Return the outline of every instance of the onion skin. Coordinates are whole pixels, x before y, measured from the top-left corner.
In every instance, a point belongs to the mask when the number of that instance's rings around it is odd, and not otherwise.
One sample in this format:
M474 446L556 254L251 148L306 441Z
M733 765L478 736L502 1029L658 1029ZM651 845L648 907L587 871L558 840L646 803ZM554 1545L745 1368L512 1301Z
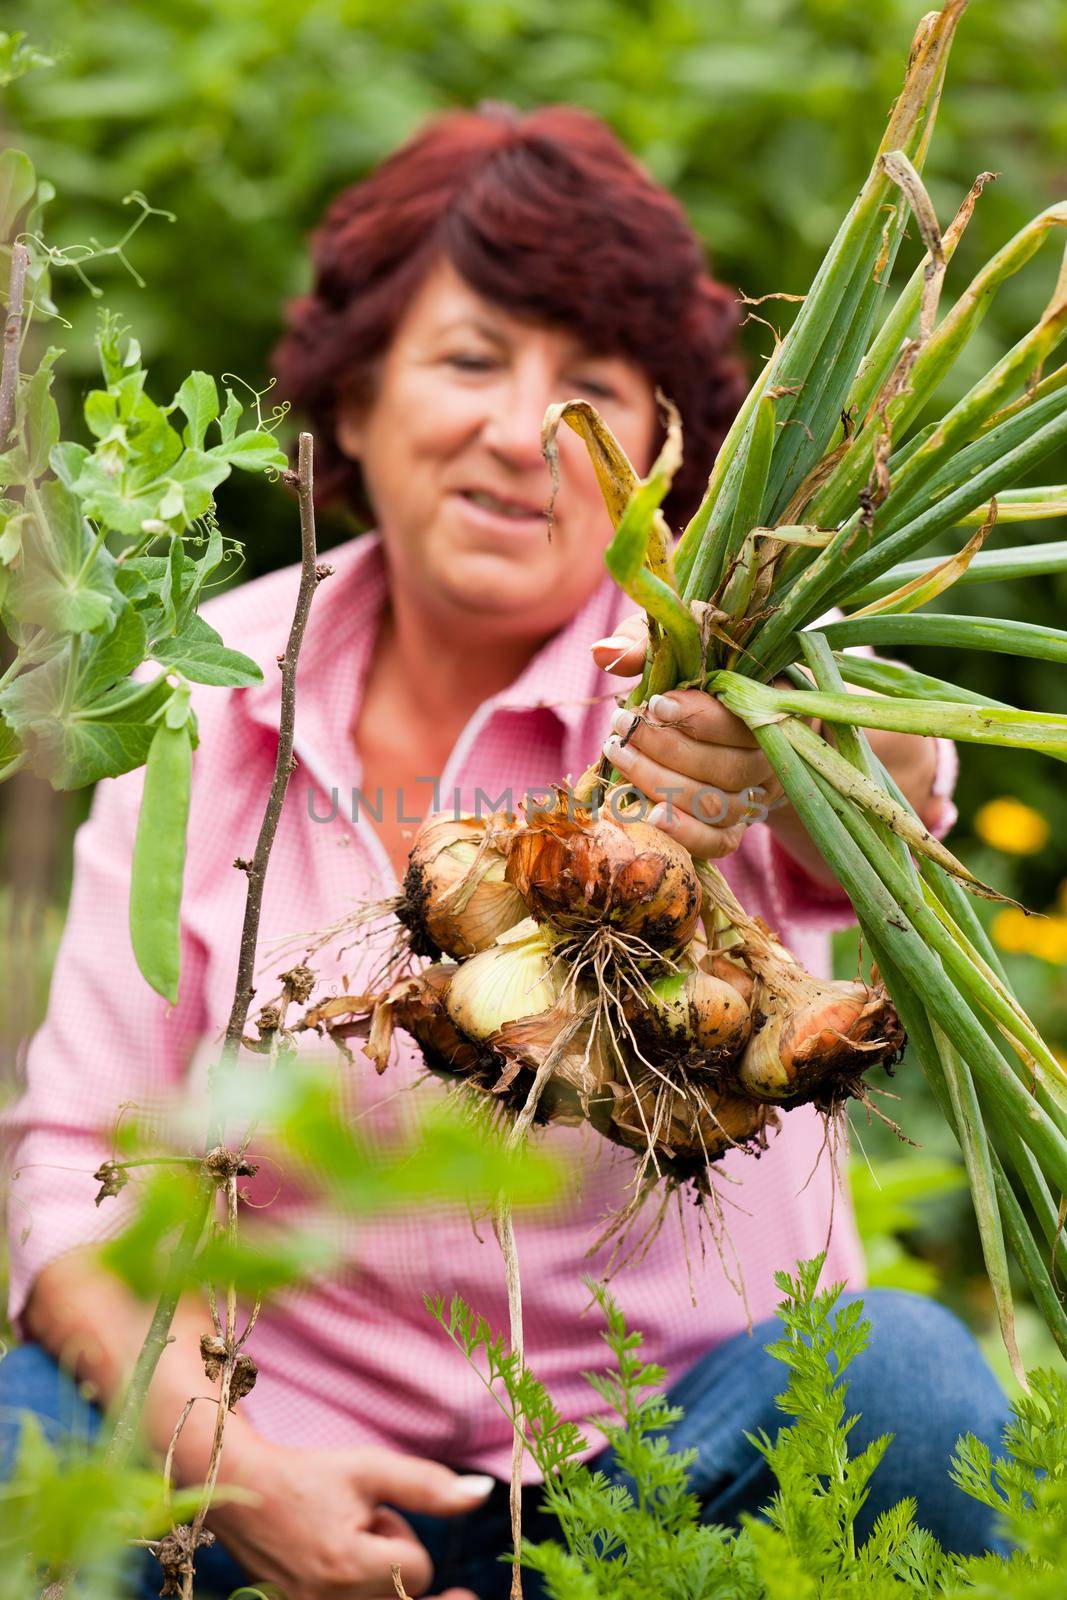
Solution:
M503 1065L493 1092L509 1090L521 1074L528 1091L538 1072L551 1060L551 1075L543 1087L535 1120L577 1123L588 1118L590 1100L601 1093L609 1071L604 1048L598 1036L591 1039L591 1022L562 1002L544 1013L510 1023L493 1035L490 1043Z
M607 814L595 818L582 807L571 805L569 815L561 805L511 829L506 841L506 878L519 892L534 916L563 932L592 932L605 923L619 932L635 935L658 950L674 949L689 942L698 926L702 892L689 853L659 830L641 821L617 821Z
M444 954L459 960L490 947L499 935L529 915L522 898L504 878L504 858L495 843L499 819L470 816L457 817L445 812L431 815L420 827L410 854L401 901L396 914L409 933L413 953L436 958Z
M634 1089L616 1082L607 1086L612 1096L606 1119L602 1110L598 1125L607 1138L643 1154L650 1150L650 1132L654 1138L651 1147L659 1164L679 1179L698 1177L708 1163L719 1159L732 1148L766 1148L766 1132L778 1125L774 1110L733 1090L691 1084L687 1091L672 1088L653 1078L646 1078Z
M745 1092L757 1099L790 1106L810 1101L827 1110L850 1092L850 1087L868 1067L880 1063L890 1065L904 1047L905 1035L886 991L881 984L871 987L860 981L823 983L810 979L806 1001L800 1003L786 991L774 993L761 981L754 1004L763 1017L738 1063L738 1079Z
M484 1053L458 1030L449 1016L445 1002L456 967L449 963L439 963L424 969L414 978L397 987L407 991L392 1004L394 1022L414 1037L431 1067L449 1074L467 1077L477 1073Z
M730 1065L743 1049L751 1033L750 1008L737 988L699 966L651 984L642 996L629 995L623 1008L639 1053L647 1060L665 1070L687 1074L719 1073Z
M563 972L532 918L510 930L489 949L476 954L458 965L445 1001L454 1025L469 1038L485 1043L508 1024L543 1013L556 1004L563 981Z
M703 969L733 987L740 995L750 1009L755 988L755 977L741 961L720 953L709 954L702 957L700 964Z

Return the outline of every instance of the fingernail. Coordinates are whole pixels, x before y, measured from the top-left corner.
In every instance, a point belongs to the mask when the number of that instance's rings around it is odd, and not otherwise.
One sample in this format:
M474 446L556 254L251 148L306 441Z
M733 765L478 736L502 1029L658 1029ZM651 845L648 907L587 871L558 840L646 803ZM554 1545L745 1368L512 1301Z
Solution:
M457 1479L457 1487L461 1490L465 1497L482 1499L489 1495L495 1487L495 1479L489 1475L466 1475Z
M662 803L657 803L649 812L646 820L651 825L655 827L662 827L667 819L667 807Z
M613 716L611 720L611 726L615 733L622 735L626 735L635 724L635 716L633 712L622 707Z
M589 648L593 651L609 651L617 655L627 652L633 647L634 641L624 636L611 636L594 642Z
M653 695L648 703L648 712L657 721L667 723L677 722L683 715L683 708L679 706L677 702L671 700L662 695Z
M629 746L624 746L618 736L613 734L604 742L603 749L604 754L615 767L624 771L632 762L632 752Z

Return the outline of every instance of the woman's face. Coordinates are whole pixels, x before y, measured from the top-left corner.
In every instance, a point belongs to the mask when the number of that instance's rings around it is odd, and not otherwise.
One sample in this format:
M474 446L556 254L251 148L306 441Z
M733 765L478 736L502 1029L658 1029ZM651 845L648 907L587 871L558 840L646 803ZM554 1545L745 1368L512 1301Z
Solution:
M481 635L542 638L571 618L604 576L603 552L613 533L584 445L566 426L559 431L561 479L550 539L545 512L552 484L540 447L541 421L550 403L582 396L596 406L641 474L648 470L656 423L655 397L645 372L623 356L594 356L561 327L520 319L474 292L446 261L433 267L413 298L379 366L373 397L361 407L353 398L340 409L338 436L341 449L359 460L394 581L428 611L466 622Z

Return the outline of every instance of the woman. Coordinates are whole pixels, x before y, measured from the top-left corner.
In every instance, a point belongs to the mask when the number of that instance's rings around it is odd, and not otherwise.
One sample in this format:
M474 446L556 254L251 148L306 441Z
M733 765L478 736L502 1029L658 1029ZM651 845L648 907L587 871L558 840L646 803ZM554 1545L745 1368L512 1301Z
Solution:
M640 627L602 572L610 528L583 446L568 434L551 539L543 515L549 486L538 435L547 404L581 393L597 406L641 471L659 443L658 386L680 406L687 454L666 510L675 527L689 514L743 386L732 346L735 304L705 273L700 246L676 203L648 179L599 121L553 107L523 117L493 105L435 122L331 207L314 242L314 289L294 306L276 358L283 389L315 422L319 490L371 515L377 530L331 552L332 575L316 597L300 662L297 758L266 885L262 940L332 923L348 905L392 892L418 821L434 805L492 803L582 771L602 748L652 802L662 828L720 865L749 909L765 917L811 969L827 970L827 932L852 922L849 904L782 798L746 729L698 690L666 695L623 750L610 691L641 667ZM218 1587L272 1579L294 1600L391 1595L390 1564L401 1564L409 1591L488 1600L506 1589L508 1427L423 1310L423 1294L459 1292L498 1327L507 1321L499 1256L455 1206L364 1225L345 1241L345 1271L280 1297L263 1312L251 1345L260 1381L227 1426L221 1478L260 1495L211 1514L221 1547L201 1559ZM200 1075L231 992L245 885L230 863L248 843L273 767L279 691L275 660L296 593L292 566L222 596L205 609L226 639L264 664L262 686L196 695L200 718L184 907L182 993L174 1012L146 989L129 955L125 905L140 773L101 786L77 842L74 890L47 1019L29 1050L27 1091L11 1120L18 1142L11 1315L30 1344L6 1358L6 1394L52 1417L73 1404L51 1358L63 1354L106 1402L116 1391L143 1337L147 1312L94 1266L84 1246L119 1225L125 1195L94 1213L90 1174L106 1155L118 1103L154 1106ZM764 1352L776 1296L771 1274L824 1247L835 1201L835 1177L814 1112L793 1112L763 1158L727 1155L729 1240L757 1333L716 1251L695 1258L692 1304L684 1239L670 1226L613 1283L627 1316L674 1379L687 1410L679 1441L699 1446L694 1482L713 1520L761 1505L770 1487L743 1429L774 1428L781 1370ZM961 1551L987 1543L990 1519L949 1484L945 1464L958 1432L971 1427L996 1448L1005 1402L965 1331L930 1301L882 1293L869 1297L878 1354L854 1365L855 1447L887 1428L899 1435L864 1517L906 1493L918 1495L921 1520ZM585 1256L605 1217L625 1199L631 1166L585 1130L551 1131L548 1142L574 1171L567 1198L519 1221L528 1357L567 1417L585 1416L593 1399L580 1374L603 1360L581 1273L605 1269L607 1249ZM879 753L926 821L943 833L951 821L952 750L918 738L874 734ZM146 1409L149 1438L162 1449L187 1396L205 1392L196 1350L205 1310L184 1306ZM396 1095L419 1071L408 1047L383 1080L354 1074L364 1129L387 1144L435 1085ZM845 1196L837 1192L826 1278L861 1283L861 1256ZM175 1454L179 1479L200 1481L213 1422L210 1405L195 1406ZM322 959L321 982L360 984L360 949ZM278 1177L260 1173L249 1198L270 1200ZM299 1196L283 1188L274 1209L298 1219Z

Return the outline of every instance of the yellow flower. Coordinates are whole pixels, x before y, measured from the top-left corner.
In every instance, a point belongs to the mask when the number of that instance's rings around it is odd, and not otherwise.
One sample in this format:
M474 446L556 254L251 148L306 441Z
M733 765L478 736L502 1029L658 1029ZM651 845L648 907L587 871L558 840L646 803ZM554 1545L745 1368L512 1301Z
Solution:
M1056 965L1067 965L1067 916L1049 916L1039 921L1035 929L1034 941L1031 947L1033 953L1043 960Z
M992 938L1001 949L1014 954L1030 954L1055 965L1067 964L1067 916L1044 916L1028 915L1019 908L1005 907L994 915L991 927Z
M1033 920L1021 909L1014 907L1005 907L997 912L992 920L991 932L994 943L1009 953L1028 953L1031 947L1031 926Z
M1032 854L1042 849L1049 838L1049 823L1038 811L1014 798L1005 796L991 800L981 807L975 817L975 828L979 837L999 851L1015 854Z

